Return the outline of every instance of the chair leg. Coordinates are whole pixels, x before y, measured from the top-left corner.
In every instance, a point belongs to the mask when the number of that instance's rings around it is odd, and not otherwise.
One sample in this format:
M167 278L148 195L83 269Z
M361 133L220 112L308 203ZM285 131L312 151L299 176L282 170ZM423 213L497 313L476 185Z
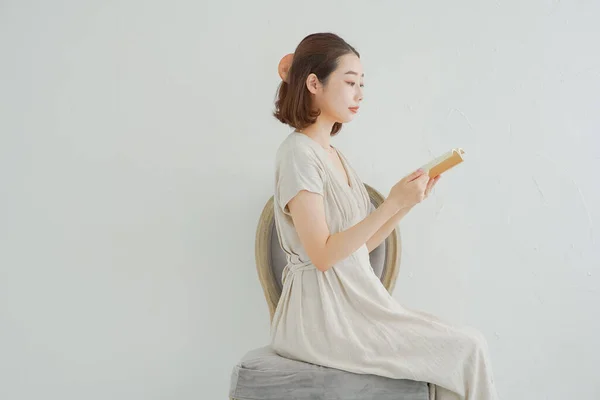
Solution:
M428 383L429 393L429 400L435 400L436 398L436 387L434 384L430 383Z

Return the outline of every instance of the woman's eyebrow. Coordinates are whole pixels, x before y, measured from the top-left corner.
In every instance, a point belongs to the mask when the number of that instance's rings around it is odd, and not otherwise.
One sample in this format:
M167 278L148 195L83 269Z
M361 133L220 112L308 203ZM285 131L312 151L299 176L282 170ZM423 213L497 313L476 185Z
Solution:
M354 71L350 70L351 71L347 71L345 74L359 75L358 74L358 73ZM362 77L364 77L364 73L363 72Z

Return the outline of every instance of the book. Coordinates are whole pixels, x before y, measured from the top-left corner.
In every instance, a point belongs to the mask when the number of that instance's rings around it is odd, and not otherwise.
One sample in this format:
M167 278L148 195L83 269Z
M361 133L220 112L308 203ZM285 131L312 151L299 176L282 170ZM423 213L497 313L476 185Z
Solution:
M424 171L428 172L430 178L434 178L439 175L446 171L463 162L464 158L463 156L465 153L462 148L455 148L443 154L421 167Z

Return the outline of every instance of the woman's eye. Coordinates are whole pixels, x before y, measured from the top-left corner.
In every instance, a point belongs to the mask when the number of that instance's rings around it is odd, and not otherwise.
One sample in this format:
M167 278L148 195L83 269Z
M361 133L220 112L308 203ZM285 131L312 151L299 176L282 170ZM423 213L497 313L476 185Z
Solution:
M346 82L351 86L355 86L355 82ZM364 84L361 84L360 87L364 87Z

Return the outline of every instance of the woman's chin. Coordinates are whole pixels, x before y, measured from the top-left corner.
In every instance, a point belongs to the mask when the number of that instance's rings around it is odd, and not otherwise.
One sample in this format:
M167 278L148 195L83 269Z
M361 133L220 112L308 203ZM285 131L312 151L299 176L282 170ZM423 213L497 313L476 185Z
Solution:
M350 122L354 119L356 115L352 113L349 115L344 116L344 118L340 118L340 122L342 123L346 123Z

